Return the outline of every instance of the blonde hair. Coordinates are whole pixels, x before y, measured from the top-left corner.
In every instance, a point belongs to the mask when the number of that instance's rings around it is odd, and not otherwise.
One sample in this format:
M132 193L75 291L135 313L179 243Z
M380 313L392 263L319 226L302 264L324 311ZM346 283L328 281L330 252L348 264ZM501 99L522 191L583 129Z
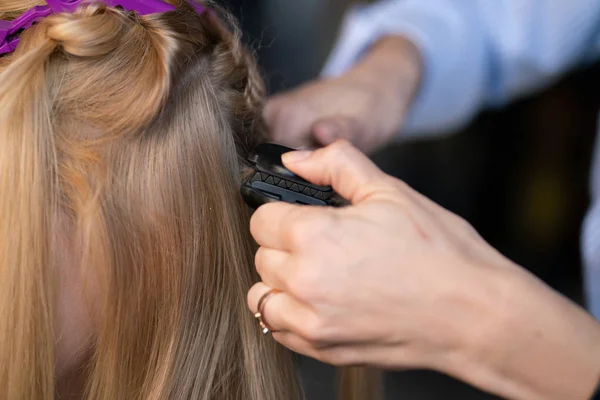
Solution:
M249 213L238 195L244 154L263 139L261 112L265 93L253 59L241 46L237 31L225 13L197 15L186 2L177 0L177 11L142 17L97 3L87 4L74 13L52 15L23 33L17 52L0 58L0 317L0 399L51 399L55 397L54 356L56 278L60 256L56 236L68 235L87 287L95 287L89 304L95 328L89 359L81 368L86 377L85 397L93 400L187 398L206 400L297 400L302 397L288 352L271 340L264 340L245 304L246 292L258 278L253 267L254 244L248 232ZM11 18L42 2L1 0L0 18Z

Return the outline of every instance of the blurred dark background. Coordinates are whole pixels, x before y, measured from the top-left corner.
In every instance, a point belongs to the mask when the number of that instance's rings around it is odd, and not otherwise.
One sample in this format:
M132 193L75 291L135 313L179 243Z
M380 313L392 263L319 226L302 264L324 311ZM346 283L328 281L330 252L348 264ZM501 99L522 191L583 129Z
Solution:
M578 302L583 302L579 248L580 227L588 202L588 174L600 102L600 66L595 66L583 71L574 72L548 90L499 110L484 112L469 126L455 135L441 139L392 146L373 157L385 171L401 178L432 199L469 220L485 239L511 259L527 268L558 290ZM317 76L335 39L344 10L350 0L221 0L239 18L249 45L256 50L271 93L291 88ZM389 373L386 380L389 399L455 399L474 400L494 398L433 372L415 372ZM334 400L334 369L303 358L300 363L307 389L308 400Z

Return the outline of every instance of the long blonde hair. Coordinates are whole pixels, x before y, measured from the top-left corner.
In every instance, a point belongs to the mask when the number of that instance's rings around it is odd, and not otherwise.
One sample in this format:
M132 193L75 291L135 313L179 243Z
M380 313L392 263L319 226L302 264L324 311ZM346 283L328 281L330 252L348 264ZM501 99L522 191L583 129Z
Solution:
M52 15L22 34L17 52L0 58L0 346L0 399L53 399L55 395L56 278L60 256L56 236L68 235L87 287L93 287L89 305L95 326L92 350L81 370L86 377L85 397L96 400L134 399L267 400L300 400L301 394L288 352L262 337L245 305L246 292L258 278L252 265L254 246L248 231L249 214L238 193L243 154L263 139L261 114L264 92L254 60L242 47L234 24L229 24L225 13L197 15L185 1L173 0L177 11L142 17L92 2L73 13ZM0 17L9 19L42 2L0 0Z

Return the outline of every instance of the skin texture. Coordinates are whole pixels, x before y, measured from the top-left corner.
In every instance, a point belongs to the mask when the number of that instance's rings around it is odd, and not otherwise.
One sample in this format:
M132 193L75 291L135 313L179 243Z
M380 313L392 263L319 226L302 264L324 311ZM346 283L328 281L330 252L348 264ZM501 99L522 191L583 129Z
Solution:
M376 43L365 58L353 68L341 77L313 82L294 90L270 99L265 109L265 118L275 141L296 148L331 144L337 139L346 139L364 151L373 151L389 142L397 132L404 118L405 113L419 85L422 67L419 52L410 42L401 37L387 37Z
M251 288L247 304L255 313L258 300L270 287L284 291L271 298L262 311L266 321L275 330L274 339L293 350L335 365L365 364L389 368L428 368L451 375L492 393L511 399L588 399L600 377L600 325L583 310L558 294L487 244L467 222L414 191L404 183L381 172L368 158L347 142L340 141L314 152L293 152L283 156L286 167L308 180L323 185L330 185L353 205L340 209L298 206L281 203L268 204L258 209L251 220L251 232L260 246L255 259L256 268L264 281Z

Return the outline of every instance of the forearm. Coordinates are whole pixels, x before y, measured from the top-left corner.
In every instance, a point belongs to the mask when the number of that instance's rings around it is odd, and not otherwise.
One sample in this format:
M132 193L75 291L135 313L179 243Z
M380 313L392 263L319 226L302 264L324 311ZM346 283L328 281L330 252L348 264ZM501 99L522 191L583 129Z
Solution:
M423 73L422 59L418 49L412 42L401 36L387 36L382 38L373 45L360 62L349 71L350 76L359 76L370 81L375 89L380 92L383 98L396 104L401 104L404 108L408 107L416 94L420 85ZM399 114L405 110L397 110Z
M404 125L404 135L420 137L454 131L470 121L475 114L484 107L500 105L552 83L556 78L576 65L596 59L600 56L600 35L597 28L600 18L600 6L592 0L550 1L527 0L465 1L443 0L391 0L373 2L371 6L354 8L347 16L338 42L324 70L326 77L338 76L349 69L379 37L392 34L410 38L420 50L426 66L421 90Z
M377 101L376 108L385 109L385 115L372 123L377 126L373 129L380 135L389 140L400 131L404 117L419 89L423 73L422 59L418 50L412 42L400 36L386 36L377 41L373 45L359 62L346 73L345 78L350 81L361 84L374 94L373 98Z
M578 399L584 400L589 399L600 379L600 324L579 307L563 297L532 276L517 267L494 272L498 279L500 298L490 302L485 322L480 330L472 337L473 364L462 370L462 378L475 385L507 398L519 400Z

